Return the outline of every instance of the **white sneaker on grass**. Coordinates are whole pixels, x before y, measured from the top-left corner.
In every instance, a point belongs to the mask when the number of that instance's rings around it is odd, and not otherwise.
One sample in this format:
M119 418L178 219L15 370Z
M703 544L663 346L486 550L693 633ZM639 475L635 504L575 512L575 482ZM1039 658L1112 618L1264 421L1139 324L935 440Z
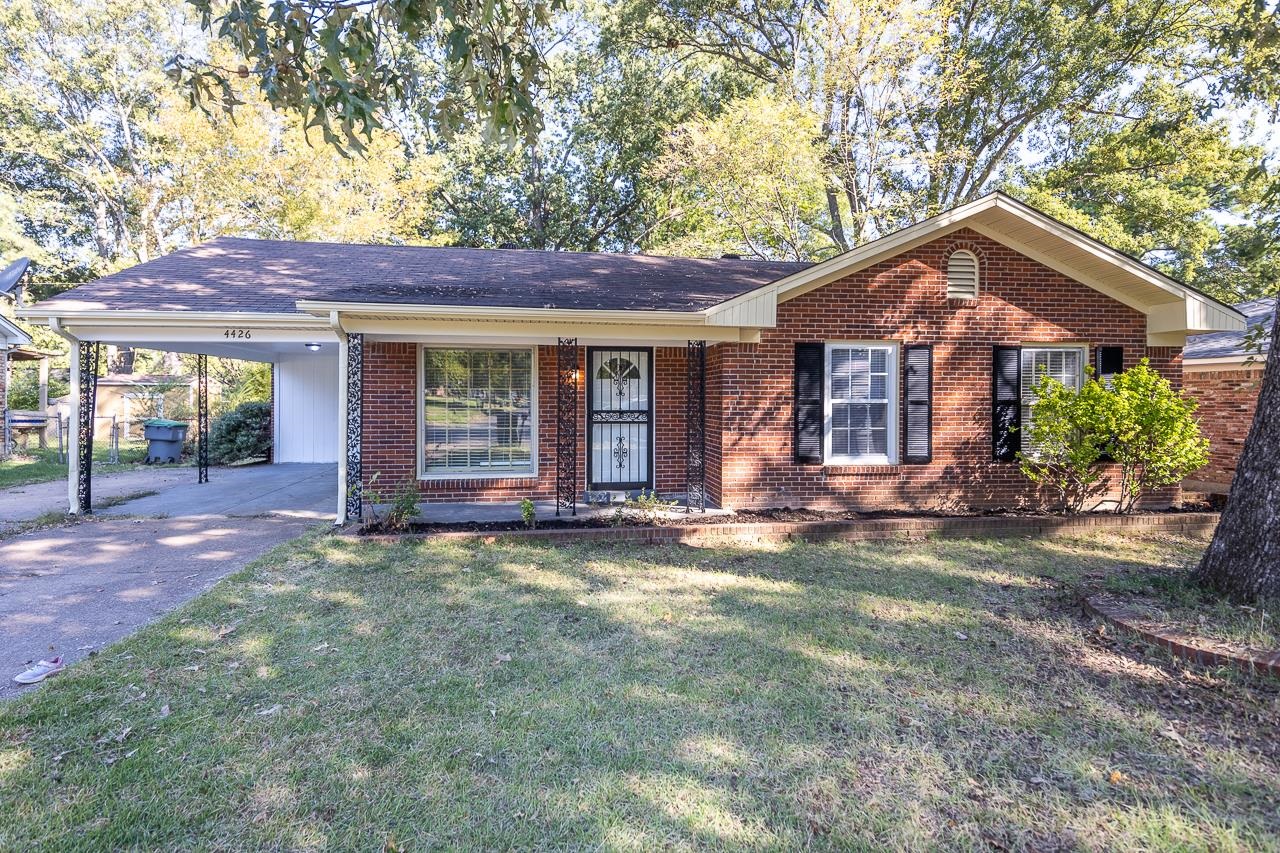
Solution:
M49 660L41 660L25 671L15 676L13 680L20 684L35 684L56 673L61 671L65 665L63 657L59 656Z

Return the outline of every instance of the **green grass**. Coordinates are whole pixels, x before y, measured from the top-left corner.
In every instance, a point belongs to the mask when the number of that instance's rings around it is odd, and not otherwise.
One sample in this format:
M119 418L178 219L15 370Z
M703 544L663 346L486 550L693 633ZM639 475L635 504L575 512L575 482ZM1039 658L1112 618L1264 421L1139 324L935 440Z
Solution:
M1104 586L1108 592L1121 594L1128 605L1145 618L1201 637L1262 650L1280 651L1280 599L1265 599L1246 606L1222 599L1198 586L1185 570L1141 570L1116 573L1108 577Z
M55 449L31 449L0 462L0 488L19 486L65 479L67 475L66 462L58 462ZM146 453L146 443L122 443L120 449L120 464L107 464L108 451L102 442L96 442L94 450L94 474L104 474L135 469L141 465Z
M184 608L0 710L0 848L254 849L507 848L746 848L1277 849L1280 835L1280 712L1275 685L1178 667L1160 655L1116 646L1079 617L1075 584L1119 568L1189 565L1203 542L1124 538L803 545L758 549L611 546L356 544L314 534L277 551Z

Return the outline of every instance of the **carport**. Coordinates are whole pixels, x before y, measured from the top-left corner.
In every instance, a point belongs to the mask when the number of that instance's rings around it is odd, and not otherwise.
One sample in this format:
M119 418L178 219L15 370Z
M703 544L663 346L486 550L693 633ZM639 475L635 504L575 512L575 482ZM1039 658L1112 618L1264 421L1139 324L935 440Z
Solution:
M76 425L70 433L67 501L71 514L92 512L92 419L101 349L108 344L198 355L196 410L197 482L206 483L209 478L209 409L207 357L216 356L271 364L273 384L273 465L339 463L340 401L345 385L344 355L347 341L338 329L315 316L211 312L178 312L126 311L53 304L25 309L27 318L45 322L71 345L71 419Z

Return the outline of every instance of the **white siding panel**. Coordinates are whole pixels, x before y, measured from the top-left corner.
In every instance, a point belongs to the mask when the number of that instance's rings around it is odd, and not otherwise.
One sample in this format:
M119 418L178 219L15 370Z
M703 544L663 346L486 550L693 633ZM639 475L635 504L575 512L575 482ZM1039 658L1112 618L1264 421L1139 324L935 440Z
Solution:
M282 357L276 364L275 414L276 428L275 462L283 463L333 463L338 461L338 404L337 359L319 354L306 353Z

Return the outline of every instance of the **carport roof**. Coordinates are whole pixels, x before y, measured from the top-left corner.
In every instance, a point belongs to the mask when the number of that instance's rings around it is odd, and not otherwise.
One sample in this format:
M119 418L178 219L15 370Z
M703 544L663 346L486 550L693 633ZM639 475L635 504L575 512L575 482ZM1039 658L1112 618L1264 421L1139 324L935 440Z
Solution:
M702 259L644 255L298 242L220 237L98 279L40 303L36 309L294 313L298 301L604 310L699 311L804 269L808 264L729 259Z

